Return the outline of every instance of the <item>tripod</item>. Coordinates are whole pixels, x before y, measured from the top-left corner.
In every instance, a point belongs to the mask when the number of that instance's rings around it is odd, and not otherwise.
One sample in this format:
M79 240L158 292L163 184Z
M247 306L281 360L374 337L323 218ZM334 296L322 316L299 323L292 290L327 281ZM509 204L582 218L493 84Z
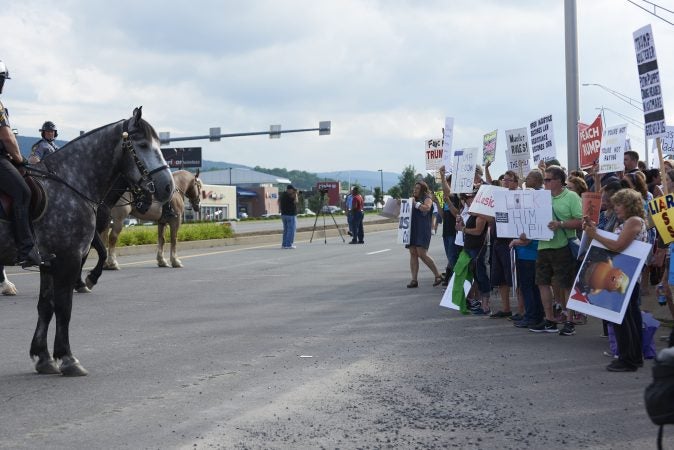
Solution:
M312 243L313 237L316 230L317 220L318 222L319 214L323 216L324 243L327 245L326 221L326 217L325 209L332 218L332 219L342 241L345 242L344 238L332 212L326 204L325 196L325 192L321 191L320 194L320 206L315 219L310 240L310 243Z

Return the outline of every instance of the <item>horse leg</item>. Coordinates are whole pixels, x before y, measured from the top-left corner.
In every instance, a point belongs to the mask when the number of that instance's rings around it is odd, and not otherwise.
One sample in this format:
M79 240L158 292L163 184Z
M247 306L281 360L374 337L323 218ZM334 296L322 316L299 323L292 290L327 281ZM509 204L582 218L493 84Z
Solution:
M171 241L170 246L170 257L171 263L173 268L179 268L184 267L180 260L177 256L177 238L178 230L180 223L180 218L176 218L169 226L170 230L170 237Z
M56 363L49 353L47 339L49 325L54 312L53 305L53 297L54 293L53 284L53 277L48 268L40 268L40 293L37 307L38 313L38 319L36 329L31 344L30 355L33 360L37 358L35 366L36 371L40 374L57 374L61 373Z
M12 282L8 280L5 273L4 266L0 265L0 292L4 295L9 296L13 296L17 294L17 290L15 286Z
M169 267L169 266L163 255L163 250L165 241L164 234L165 229L166 225L165 223L158 223L158 237L157 258L157 262L159 267Z
M85 282L82 280L81 271L83 268L85 264L89 254L85 254L81 261L80 271L80 275L78 279L75 284L75 291L79 293L90 293L91 291L87 286Z
M108 250L107 259L103 268L107 270L120 270L116 257L116 245L123 223L119 223L115 222L110 228L110 232L108 236Z
M81 268L81 259L77 257L60 260L53 278L53 300L56 323L54 346L54 358L61 360L60 371L65 376L84 376L88 374L87 371L72 354L69 342L69 326L72 309L72 301L74 286Z
M102 239L98 233L95 233L92 243L92 245L97 252L98 256L98 260L96 265L88 274L86 278L86 285L90 290L96 284L102 273L103 267L107 258L107 251Z

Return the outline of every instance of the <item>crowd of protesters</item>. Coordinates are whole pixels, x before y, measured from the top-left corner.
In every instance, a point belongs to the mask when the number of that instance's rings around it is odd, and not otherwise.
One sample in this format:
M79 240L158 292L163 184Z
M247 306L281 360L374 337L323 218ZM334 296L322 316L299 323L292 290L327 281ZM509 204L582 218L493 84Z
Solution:
M471 273L472 286L466 298L464 312L512 321L514 326L537 333L556 333L562 336L573 336L577 325L586 323L587 317L567 308L567 302L581 265L568 243L585 233L613 252L623 252L635 239L651 244L652 248L639 283L634 286L622 324L612 324L618 351L606 370L614 372L632 372L643 366L640 297L648 291L648 286L663 283L670 312L674 316L670 284L674 286L674 274L668 271L670 249L662 243L648 217L648 201L674 189L674 173L667 161L661 174L668 184L665 189L659 169L646 170L634 151L627 151L624 158L625 170L617 173L595 174L596 166L586 172L578 170L568 173L555 159L541 164L523 176L510 169L494 181L489 171L490 163L485 164L485 174L480 166L476 167L472 193L454 194L451 190L451 175L446 175L444 167L440 169L444 202L440 205L442 212L442 234L447 263L441 284L447 286L453 274ZM554 237L547 241L530 240L524 233L517 239L499 237L492 218L468 212L473 199L482 184L492 184L511 189L545 189L551 191L553 220L547 225ZM410 246L412 281L408 287L417 287L418 258L432 270L438 285L438 270L426 252L430 233L417 248ZM601 211L597 223L587 216L583 216L581 194L589 191L601 193ZM423 183L414 189L421 190L416 202L421 212L431 210L431 205ZM515 253L517 291L513 291L511 248ZM492 289L499 293L498 307L490 301ZM597 229L613 233L611 239L599 234ZM511 291L514 297L516 309L511 308ZM607 333L607 322L604 322L604 337Z

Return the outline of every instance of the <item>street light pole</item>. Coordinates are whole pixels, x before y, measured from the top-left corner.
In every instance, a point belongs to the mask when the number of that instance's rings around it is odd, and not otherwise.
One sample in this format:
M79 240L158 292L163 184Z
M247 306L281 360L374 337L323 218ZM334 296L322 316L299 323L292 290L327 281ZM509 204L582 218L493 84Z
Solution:
M379 169L378 171L380 172L380 179L381 197L381 202L383 206L384 189L383 191L383 169Z
M564 0L565 14L565 45L566 79L566 107L567 129L567 149L568 167L573 170L579 166L578 155L578 132L579 110L578 63L577 27L576 12L576 0Z

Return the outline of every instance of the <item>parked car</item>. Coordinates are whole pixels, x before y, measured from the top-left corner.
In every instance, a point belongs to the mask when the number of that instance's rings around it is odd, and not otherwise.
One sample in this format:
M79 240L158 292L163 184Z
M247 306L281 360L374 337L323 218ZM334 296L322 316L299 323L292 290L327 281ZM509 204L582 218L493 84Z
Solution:
M273 214L267 213L263 214L259 217L266 218L279 218L282 216L278 213Z
M317 214L311 210L307 208L308 209L305 209L304 215L313 216L314 216Z
M330 205L324 205L321 210L322 213L324 213L339 214L343 212L342 209L336 206Z

